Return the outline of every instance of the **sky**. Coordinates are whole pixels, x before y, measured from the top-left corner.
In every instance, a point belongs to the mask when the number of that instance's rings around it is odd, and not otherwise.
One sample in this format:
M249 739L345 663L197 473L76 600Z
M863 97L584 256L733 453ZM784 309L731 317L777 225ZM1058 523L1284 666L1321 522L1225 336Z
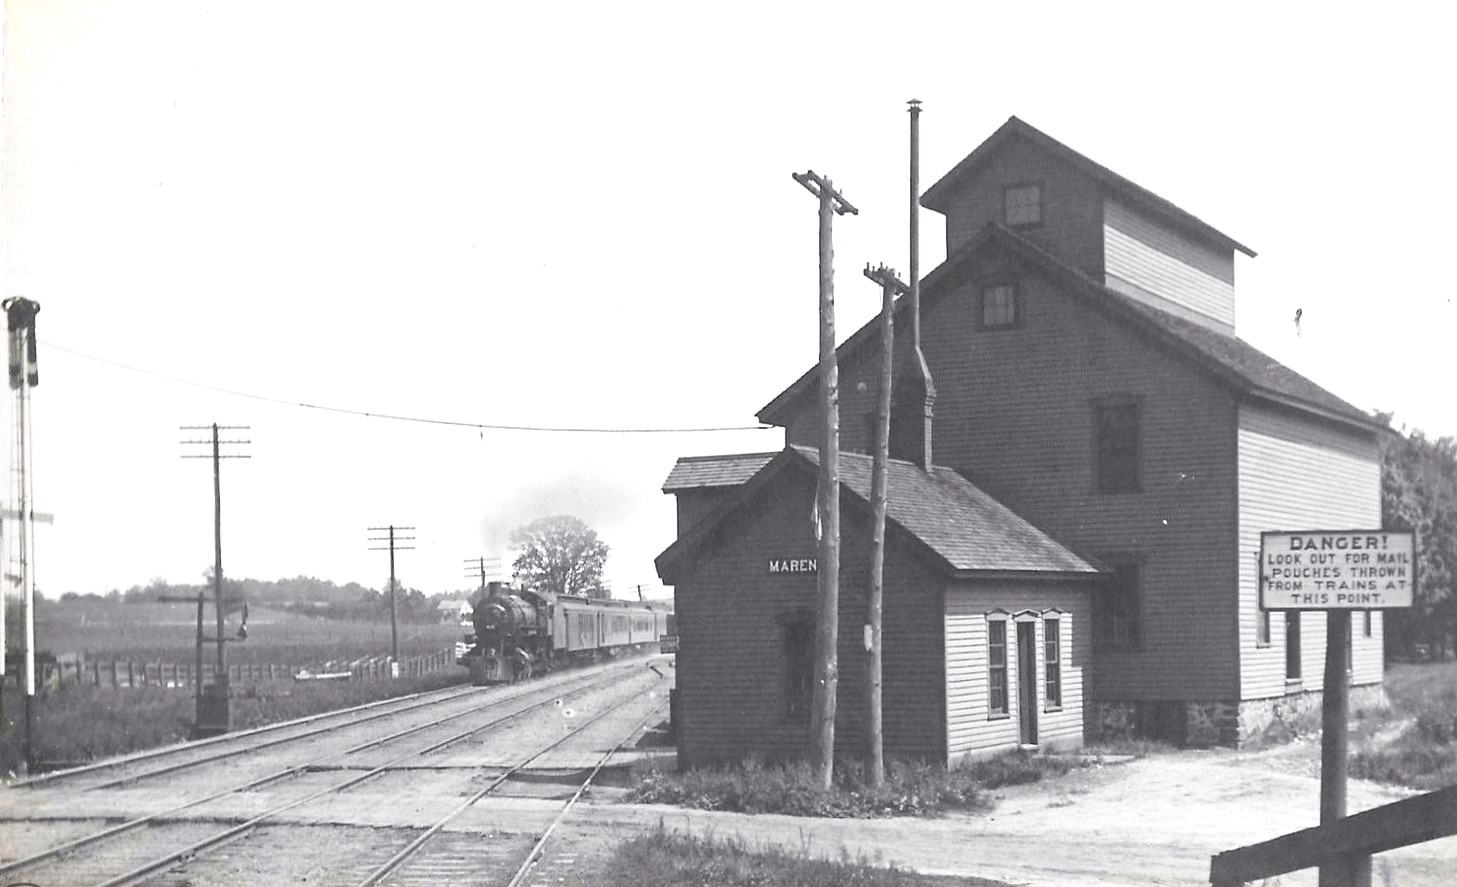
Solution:
M493 557L509 572L511 530L539 516L574 513L612 547L605 574L617 595L663 596L652 561L675 538L674 501L660 487L677 456L780 449L782 430L755 430L755 413L818 358L816 202L789 174L819 171L861 211L835 220L836 306L841 340L878 312L880 291L859 273L868 262L907 269L907 99L921 99L921 182L926 188L1013 115L1187 210L1259 253L1236 259L1237 334L1362 409L1395 411L1394 426L1457 436L1450 353L1457 327L1445 257L1457 237L1450 31L1425 5L1123 4L550 4L6 0L4 27L0 290L39 301L40 385L34 390L34 500L55 522L37 529L36 582L45 595L200 580L213 561L212 476L182 425L246 425L221 470L224 574L269 580L298 574L383 588L389 560L369 542L371 526L413 527L413 549L396 555L400 582L428 593L471 587L466 560ZM945 258L941 216L922 211L922 274ZM511 430L471 426L613 429L611 433Z

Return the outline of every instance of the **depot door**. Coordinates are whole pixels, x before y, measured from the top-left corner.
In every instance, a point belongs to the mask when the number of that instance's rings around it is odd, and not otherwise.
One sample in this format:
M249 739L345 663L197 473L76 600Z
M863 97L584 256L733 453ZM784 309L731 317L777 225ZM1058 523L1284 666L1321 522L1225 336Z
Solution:
M1020 726L1020 743L1029 745L1037 743L1037 691L1036 687L1037 665L1036 622L1018 622L1017 627L1018 702Z

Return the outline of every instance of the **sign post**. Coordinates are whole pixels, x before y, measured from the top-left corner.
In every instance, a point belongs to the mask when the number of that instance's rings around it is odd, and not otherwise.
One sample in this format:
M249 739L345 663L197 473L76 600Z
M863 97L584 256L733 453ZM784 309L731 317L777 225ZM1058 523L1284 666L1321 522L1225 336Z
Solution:
M1260 570L1260 600L1263 610L1325 611L1327 619L1326 652L1322 706L1322 741L1320 825L1327 825L1346 817L1349 701L1351 611L1411 607L1414 597L1415 541L1412 533L1379 531L1313 531L1261 533ZM1319 887L1371 887L1370 856L1357 854L1320 866Z

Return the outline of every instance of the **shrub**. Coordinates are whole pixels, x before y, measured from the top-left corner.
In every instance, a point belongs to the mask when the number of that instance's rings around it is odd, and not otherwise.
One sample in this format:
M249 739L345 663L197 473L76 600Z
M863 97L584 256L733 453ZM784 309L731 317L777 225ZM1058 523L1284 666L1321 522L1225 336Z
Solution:
M737 767L705 768L670 774L654 764L639 773L626 798L627 802L669 804L699 809L844 818L866 818L892 816L932 816L951 810L981 809L990 806L986 791L1002 786L1035 782L1049 775L1061 775L1076 765L1069 759L1017 751L951 770L926 762L889 761L883 786L871 787L865 764L854 759L837 764L830 790L820 789L807 762L768 765L754 758Z

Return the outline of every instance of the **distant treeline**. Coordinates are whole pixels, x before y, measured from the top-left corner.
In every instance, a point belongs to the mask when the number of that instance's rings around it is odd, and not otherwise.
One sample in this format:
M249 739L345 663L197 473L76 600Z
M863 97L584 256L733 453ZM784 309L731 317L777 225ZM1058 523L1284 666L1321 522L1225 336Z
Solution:
M224 598L245 600L251 606L264 606L310 617L370 621L389 619L390 601L388 593L352 582L342 585L308 576L269 581L250 579L224 579ZM71 591L60 596L61 601L86 600L111 600L121 603L154 602L163 597L194 597L201 591L211 598L212 588L210 582L191 584L171 584L159 578L144 586L135 585L125 591L114 589L105 594L79 594ZM442 617L438 604L446 600L468 600L472 592L464 590L427 595L417 589L399 586L395 596L396 619L407 622L438 622Z
M1449 436L1430 441L1419 429L1407 434L1391 434L1382 444L1382 510L1384 529L1415 531L1417 540L1416 594L1413 607L1386 611L1385 640L1387 658L1416 659L1445 658L1457 649L1457 440Z

